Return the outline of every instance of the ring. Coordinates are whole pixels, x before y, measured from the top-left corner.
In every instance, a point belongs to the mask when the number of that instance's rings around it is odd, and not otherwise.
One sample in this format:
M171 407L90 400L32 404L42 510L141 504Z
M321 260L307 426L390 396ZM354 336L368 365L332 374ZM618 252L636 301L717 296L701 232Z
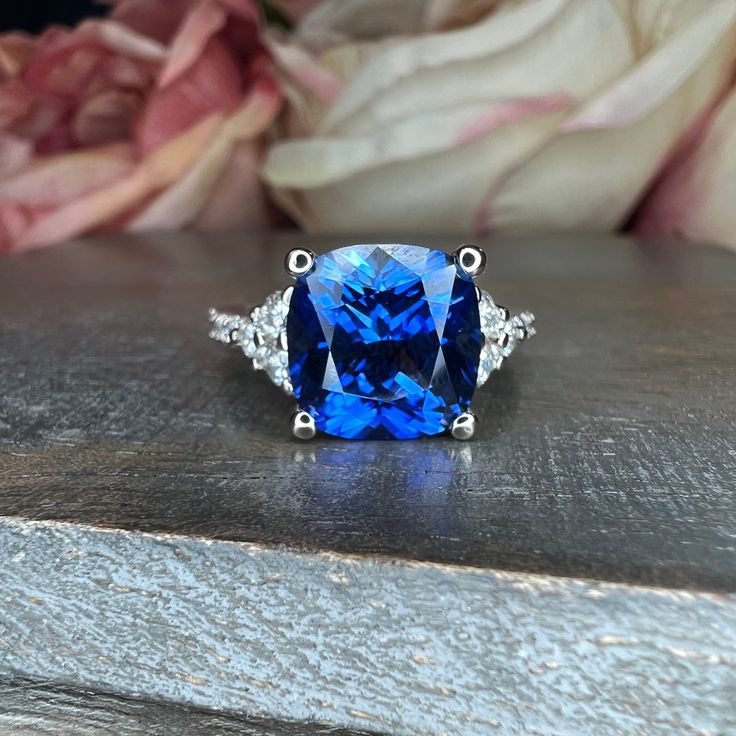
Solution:
M311 439L318 431L345 439L410 439L450 432L457 440L471 439L478 423L469 406L476 388L482 386L519 344L534 333L534 317L529 311L513 316L473 282L485 270L485 253L477 246L463 245L452 254L415 245L372 244L346 246L319 256L304 248L292 249L285 258L285 269L296 283L273 294L246 316L210 309L211 339L240 348L256 369L266 371L271 381L296 399L298 409L292 417L291 432L299 439Z

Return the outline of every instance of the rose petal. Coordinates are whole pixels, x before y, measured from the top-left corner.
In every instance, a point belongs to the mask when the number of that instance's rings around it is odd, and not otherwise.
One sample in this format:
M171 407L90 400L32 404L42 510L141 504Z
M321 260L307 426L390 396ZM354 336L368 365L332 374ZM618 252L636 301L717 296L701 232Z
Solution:
M589 102L565 124L564 130L569 131L597 128L612 128L626 126L642 119L673 95L678 88L700 67L719 39L730 30L733 35L731 26L736 18L736 8L730 0L720 3L715 3L702 11L700 15L628 72L602 93Z
M282 43L271 37L268 41L268 46L280 67L302 88L311 91L323 104L330 104L335 100L344 87L344 82L326 67L322 65L306 51L296 46Z
M534 230L548 228L610 230L626 220L675 144L697 117L721 91L730 76L729 67L736 55L736 39L733 26L736 10L730 2L710 4L694 23L661 44L628 78L629 86L614 85L582 106L558 133L491 190L484 206L491 214L491 220L477 224L481 230L492 225L497 229ZM656 91L655 73L669 90L664 99ZM677 88L670 87L674 78Z
M222 230L245 226L252 228L266 228L271 224L270 209L265 190L259 175L261 159L261 146L253 141L244 141L235 144L228 158L224 171L220 176L208 200L193 223L194 227L205 230Z
M194 0L113 0L114 7L111 14L111 18L143 35L155 40L163 44L168 45L178 29L182 18L186 16Z
M34 95L18 80L11 80L4 83L0 84L0 130L6 130L12 126L15 122L28 114L33 106L34 100Z
M81 196L130 173L134 167L131 148L126 143L103 148L60 154L34 160L24 168L0 179L0 204L14 202L35 208L43 207L50 208Z
M58 208L34 222L16 241L15 248L21 250L48 245L80 235L123 215L152 195L180 179L202 152L222 125L223 115L213 114L189 130L164 144L142 162L128 175L116 180L110 184Z
M113 20L90 20L82 23L73 32L67 43L76 44L83 40L90 40L100 43L108 50L139 59L158 62L164 59L166 52L166 48L153 39L138 33L126 26Z
M632 56L627 35L619 16L605 0L541 0L511 7L503 13L493 14L478 24L458 31L420 36L390 46L366 62L325 117L320 128L321 132L355 130L361 125L367 127L417 111L417 105L436 107L438 98L447 106L496 97L529 97L561 92L577 96L588 94L623 71ZM602 29L602 35L580 35L579 28L587 24ZM434 95L423 94L430 84L435 91ZM517 58L523 52L523 65Z
M172 42L167 61L159 80L159 86L166 86L189 69L203 53L209 41L226 26L227 22L234 16L252 25L252 34L254 39L259 18L255 6L248 0L233 0L229 3L225 0L199 0L186 17Z
M278 144L270 153L264 169L265 179L279 187L276 191L279 203L310 229L335 231L368 230L380 219L381 226L396 232L424 230L436 232L468 230L483 196L493 181L534 150L553 133L562 119L565 98L557 96L544 100L517 100L425 113L358 139L318 139Z
M426 22L429 29L436 30L448 30L465 27L478 22L488 14L501 6L503 0L435 0L435 2L430 2Z
M218 38L211 38L201 55L185 76L177 78L173 83L154 92L136 126L136 137L143 155L185 130L204 117L214 112L232 110L242 98L240 70L227 47Z
M264 168L264 177L273 185L279 187L312 189L335 183L361 172L390 164L436 154L475 141L501 126L533 117L558 113L570 105L570 100L562 95L548 98L521 100L504 100L489 104L470 105L460 108L423 113L375 132L372 136L296 140L278 144L271 149Z
M359 132L425 110L455 106L482 100L567 94L573 97L585 98L618 77L633 62L633 53L625 24L606 0L542 0L512 6L467 29L448 33L430 34L410 39L381 50L364 64L319 125L319 133ZM586 27L599 29L596 34L584 34L579 30Z
M36 153L41 155L55 152L59 148L63 149L71 144L65 126L59 124L68 116L68 103L57 97L49 95L36 95L31 98L30 106L23 117L13 122L11 128L14 134L35 142Z
M28 228L32 220L32 215L26 207L13 203L11 204L0 204L0 254L6 251L11 250L16 242Z
M158 84L162 87L167 85L193 65L202 54L210 39L225 26L227 16L223 7L215 0L200 0L186 17L169 50L167 61L161 73Z
M72 31L56 34L48 44L38 43L39 49L33 56L23 73L23 81L33 91L76 97L83 91L112 53L125 55L143 62L156 63L164 58L165 50L160 44L137 33L114 21L87 21Z
M111 89L94 96L82 104L76 113L72 125L73 134L77 144L84 146L95 146L127 138L131 128L132 122L140 107L140 98L138 94L117 89Z
M113 56L106 60L103 72L106 86L123 87L129 90L139 90L145 93L151 84L155 70L155 66L144 65L122 56Z
M18 76L23 69L33 50L34 44L32 37L22 33L9 33L0 35L0 82Z
M190 224L212 197L217 184L228 164L233 148L237 142L256 139L271 123L278 112L281 99L277 88L270 78L263 78L257 82L245 103L224 122L217 135L187 173L175 184L162 193L128 225L128 230L137 231L164 228L178 228ZM243 172L253 179L258 180L257 172L252 168ZM242 201L241 206L243 216L248 212L248 202Z
M0 175L5 176L25 165L31 158L33 154L33 146L31 142L8 133L0 132Z
M634 231L643 236L673 235L701 241L714 242L736 248L736 142L736 92L732 92L726 101L717 111L705 136L691 140L680 158L671 162L637 215Z

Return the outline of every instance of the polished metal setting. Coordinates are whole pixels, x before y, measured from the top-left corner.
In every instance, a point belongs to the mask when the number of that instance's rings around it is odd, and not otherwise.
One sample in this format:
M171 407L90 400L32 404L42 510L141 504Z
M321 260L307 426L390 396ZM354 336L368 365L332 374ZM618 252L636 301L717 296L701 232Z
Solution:
M316 432L315 422L312 416L306 411L297 411L292 417L291 424L293 437L302 440L307 440L311 439L315 436Z
M210 337L221 343L239 348L252 362L255 369L265 371L273 383L289 395L294 395L289 372L288 344L286 324L294 286L272 293L260 306L254 307L245 317L228 311L209 309ZM519 344L535 334L533 314L525 311L512 316L507 308L496 304L489 293L476 286L483 343L478 370L477 387L481 387L493 372L498 370ZM472 245L463 245L452 254L457 267L474 279L485 270L486 256L482 249ZM315 264L315 254L306 248L296 248L288 253L285 260L285 269L290 276L295 279L311 271ZM469 409L456 417L449 429L451 436L458 440L469 440L475 435L478 419ZM293 437L304 440L312 439L317 432L314 418L306 411L298 410L292 417L291 425Z
M295 279L311 271L314 266L315 254L310 250L302 248L295 248L288 253L285 259L285 270L291 277Z
M486 255L482 249L473 245L463 245L452 254L458 267L472 278L475 278L483 273L486 263Z
M458 440L465 441L471 439L475 434L478 422L477 417L470 410L459 415L453 422L450 429L452 437Z

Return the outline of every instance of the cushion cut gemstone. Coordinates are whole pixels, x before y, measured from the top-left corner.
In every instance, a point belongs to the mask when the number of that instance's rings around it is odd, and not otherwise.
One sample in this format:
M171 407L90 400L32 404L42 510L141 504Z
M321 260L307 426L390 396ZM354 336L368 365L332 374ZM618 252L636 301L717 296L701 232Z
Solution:
M471 278L456 266L452 258L443 252L413 245L359 245L342 248L316 258L313 270L297 279L290 303L287 326L290 377L299 407L312 415L319 430L342 438L405 439L441 433L449 427L455 417L468 409L476 384L482 339L476 290Z

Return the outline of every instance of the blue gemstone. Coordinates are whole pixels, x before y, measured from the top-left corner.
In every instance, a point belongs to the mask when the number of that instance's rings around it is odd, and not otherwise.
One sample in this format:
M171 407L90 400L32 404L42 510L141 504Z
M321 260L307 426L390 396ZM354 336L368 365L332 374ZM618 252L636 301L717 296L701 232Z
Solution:
M445 252L409 245L371 245L348 246L316 258L313 270L296 280L287 322L290 375L298 406L312 415L319 430L341 438L406 439L445 432L457 415L467 410L475 388L482 340L476 291L472 281Z

